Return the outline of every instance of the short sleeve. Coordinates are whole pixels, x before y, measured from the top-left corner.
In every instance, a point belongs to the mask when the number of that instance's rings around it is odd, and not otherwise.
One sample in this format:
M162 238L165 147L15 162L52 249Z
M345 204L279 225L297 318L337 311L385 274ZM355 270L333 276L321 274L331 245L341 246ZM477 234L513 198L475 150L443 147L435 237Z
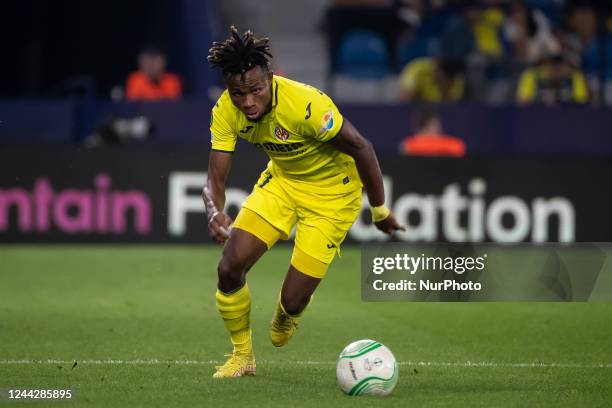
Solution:
M306 107L306 129L307 133L316 139L323 142L331 140L338 134L342 127L343 123L343 118L338 109L331 99L323 93L313 88L313 95L308 101Z
M227 118L227 114L221 101L218 101L211 111L210 125L211 139L211 150L233 152L235 149L237 138L236 134L232 129Z

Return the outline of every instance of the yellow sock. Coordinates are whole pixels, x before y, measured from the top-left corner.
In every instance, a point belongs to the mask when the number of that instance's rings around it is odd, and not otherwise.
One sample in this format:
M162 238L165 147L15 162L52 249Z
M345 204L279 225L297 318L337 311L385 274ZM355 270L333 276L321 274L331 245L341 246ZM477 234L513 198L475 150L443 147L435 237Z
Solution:
M216 294L216 302L217 308L224 322L225 326L229 332L235 353L244 354L252 354L252 343L250 323L251 296L246 283L243 287L236 291L228 294L217 289Z

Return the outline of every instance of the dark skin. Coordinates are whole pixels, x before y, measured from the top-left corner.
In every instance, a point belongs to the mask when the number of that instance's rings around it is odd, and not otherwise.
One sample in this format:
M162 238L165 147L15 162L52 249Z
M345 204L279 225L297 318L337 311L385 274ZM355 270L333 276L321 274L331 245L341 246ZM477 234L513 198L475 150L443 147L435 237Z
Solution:
M245 115L249 121L256 122L271 110L272 98L272 84L273 72L258 66L246 72L243 76L239 74L225 77L226 85L231 99L235 106L239 108Z
M218 212L209 222L209 233L216 242L224 245L222 257L218 267L219 289L227 293L237 289L244 285L246 274L267 250L266 244L252 234L238 228L230 229L232 220L226 213ZM384 191L381 171L372 144L360 134L354 126L345 118L342 128L338 134L330 143L336 148L354 158L361 179L367 192L370 205L374 207L384 204ZM225 78L227 88L234 105L247 116L248 120L256 122L271 110L272 98L272 72L258 66L242 74L230 75ZM320 281L299 271L291 265L285 278L281 292L281 301L287 312L294 315L300 313L305 307ZM211 199L217 209L223 209L225 202L225 183L232 164L232 153L210 151L207 188ZM386 219L375 224L378 229L388 234L404 229L391 213Z

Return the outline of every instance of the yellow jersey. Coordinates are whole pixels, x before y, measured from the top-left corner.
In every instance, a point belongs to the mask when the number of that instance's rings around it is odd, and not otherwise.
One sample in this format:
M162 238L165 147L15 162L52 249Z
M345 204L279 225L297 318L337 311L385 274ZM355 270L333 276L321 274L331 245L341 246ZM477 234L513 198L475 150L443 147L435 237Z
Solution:
M400 74L399 83L400 88L407 92L415 92L415 101L426 102L436 102L457 101L462 99L464 95L465 80L462 75L456 76L453 80L447 98L444 97L443 92L436 79L436 62L431 58L424 57L415 59L404 68Z
M567 103L584 104L589 102L589 93L587 83L582 73L576 69L572 70L571 77L561 81L551 81L548 77L546 70L536 67L525 69L520 77L516 92L516 101L523 103L543 102L560 103Z
M291 182L299 188L319 194L342 194L362 187L353 158L333 147L329 142L339 133L344 120L338 109L329 97L314 87L281 77L273 76L272 85L272 110L256 122L251 122L232 102L229 94L226 89L216 103L211 112L211 149L219 151L234 152L238 136L266 152L270 159L267 169L271 174Z

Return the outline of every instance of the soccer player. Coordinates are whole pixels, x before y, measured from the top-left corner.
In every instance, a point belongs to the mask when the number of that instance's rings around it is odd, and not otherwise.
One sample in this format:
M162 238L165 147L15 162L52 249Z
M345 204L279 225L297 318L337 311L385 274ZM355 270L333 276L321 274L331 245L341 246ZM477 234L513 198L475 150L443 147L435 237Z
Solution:
M330 98L313 87L274 75L270 70L271 55L268 38L257 38L249 31L241 35L232 25L230 37L222 42L215 42L209 52L208 60L212 67L220 68L227 87L211 111L211 149L209 159L208 180L203 193L211 236L224 247L218 270L217 308L230 335L234 351L223 365L216 367L215 378L236 377L255 374L255 362L252 345L250 322L251 299L245 276L256 261L280 239L288 239L291 229L296 226L295 243L290 266L284 281L269 332L272 344L277 347L286 345L295 333L298 321L361 209L362 187L366 189L371 208L372 218L377 228L389 234L402 228L385 205L382 176L373 147L338 110ZM225 200L225 182L230 170L237 137L242 137L267 153L270 161L234 221L223 212Z

